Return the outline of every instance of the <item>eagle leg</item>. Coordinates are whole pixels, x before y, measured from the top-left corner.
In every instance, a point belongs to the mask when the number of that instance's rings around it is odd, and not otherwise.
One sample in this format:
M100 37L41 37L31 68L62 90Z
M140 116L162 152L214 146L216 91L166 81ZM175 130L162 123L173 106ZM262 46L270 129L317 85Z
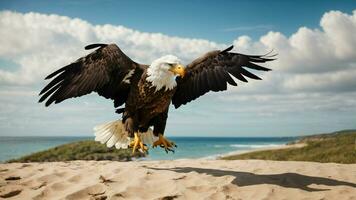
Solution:
M139 133L134 133L134 140L130 143L129 147L132 147L132 154L134 154L138 149L145 153L149 150L148 149L146 145L144 145L140 138L141 137L137 134Z
M174 153L175 152L173 148L176 148L177 146L174 142L170 141L167 139L161 134L159 134L159 139L153 143L153 148L154 148L158 146L159 146L165 149L166 153L168 153L170 151Z

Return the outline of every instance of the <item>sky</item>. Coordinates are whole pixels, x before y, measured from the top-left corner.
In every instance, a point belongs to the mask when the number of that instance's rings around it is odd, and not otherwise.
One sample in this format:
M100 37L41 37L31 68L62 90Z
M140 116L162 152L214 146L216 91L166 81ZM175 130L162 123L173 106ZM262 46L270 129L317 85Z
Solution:
M232 44L235 52L250 54L263 54L272 50L278 54L277 60L267 64L273 71L265 73L255 72L264 80L239 83L239 87L229 87L228 91L217 93L210 93L178 109L170 108L169 118L165 134L169 136L237 136L241 137L262 136L294 136L356 128L356 1L226 1L222 2L216 1L113 1L109 0L65 1L14 1L0 1L0 136L89 136L93 134L92 128L96 125L121 118L114 113L113 103L93 93L84 97L72 99L47 108L42 104L37 103L39 90L48 82L43 80L47 74L89 53L83 49L85 45L98 42L115 43L129 56L137 62L150 64L154 59L167 54L177 55L186 64L210 50L222 49Z

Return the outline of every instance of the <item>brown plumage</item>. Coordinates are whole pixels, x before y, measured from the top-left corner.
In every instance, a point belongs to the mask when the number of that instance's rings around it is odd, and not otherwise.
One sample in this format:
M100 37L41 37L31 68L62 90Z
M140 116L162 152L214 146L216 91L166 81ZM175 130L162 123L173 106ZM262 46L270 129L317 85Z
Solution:
M176 77L176 86L170 89L164 88L157 90L153 82L147 81L149 65L139 64L133 61L127 56L114 44L92 44L84 48L89 49L97 48L95 51L60 69L47 76L46 79L52 79L43 89L40 93L41 97L39 102L46 101L45 105L48 106L54 103L59 103L69 98L82 96L96 91L99 95L113 100L118 113L123 113L123 122L128 133L131 138L136 131L145 132L151 126L155 127L153 131L155 135L163 134L165 129L169 106L171 102L177 108L201 96L210 91L222 91L227 89L227 84L237 86L237 84L231 75L243 82L247 82L246 78L257 79L261 79L244 68L265 71L271 70L258 64L274 60L274 55L253 56L230 52L233 48L232 46L222 51L211 51L187 65L184 77ZM124 104L124 108L117 108Z
M239 80L244 82L248 82L245 77L258 80L262 79L246 70L245 67L256 70L265 71L269 71L271 69L260 66L254 63L263 63L274 60L274 55L254 56L228 52L234 47L231 46L223 51L212 51L195 60L186 67L186 76L183 78L177 77L177 89L171 103L177 108L201 96L210 91L218 92L219 91L223 91L227 89L227 83L237 87L237 83L231 78L230 74Z

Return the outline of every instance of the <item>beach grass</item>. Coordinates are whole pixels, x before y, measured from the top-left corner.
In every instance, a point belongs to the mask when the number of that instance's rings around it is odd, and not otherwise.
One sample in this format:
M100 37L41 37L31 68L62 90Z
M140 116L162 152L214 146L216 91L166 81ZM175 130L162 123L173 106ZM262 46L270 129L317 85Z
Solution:
M80 141L66 144L28 155L17 159L13 159L6 162L55 162L60 161L83 160L101 160L124 161L129 161L135 158L143 157L146 155L140 152L136 152L133 156L131 149L123 149L109 148L105 145L98 142L87 140L89 141Z
M264 150L228 156L223 157L220 159L229 160L235 160L258 159L266 160L289 161L309 161L326 163L330 162L347 164L356 163L356 131L341 131L328 134L322 134L303 137L296 141L290 144L294 144L303 143L307 145L299 148L288 148L269 150Z

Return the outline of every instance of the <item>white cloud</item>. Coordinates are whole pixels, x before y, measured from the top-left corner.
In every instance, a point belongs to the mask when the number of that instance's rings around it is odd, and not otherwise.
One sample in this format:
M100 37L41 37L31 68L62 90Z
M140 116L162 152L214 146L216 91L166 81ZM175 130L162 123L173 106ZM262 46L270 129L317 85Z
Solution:
M40 81L45 75L53 70L71 62L89 52L84 52L83 47L88 44L98 42L113 43L117 43L123 51L136 60L143 63L150 63L153 59L168 53L175 54L185 61L189 61L206 51L226 46L205 40L174 37L169 36L158 33L147 33L141 32L120 26L106 25L93 25L83 20L77 18L73 19L68 17L35 13L29 13L23 14L10 11L0 11L0 57L8 59L21 66L15 71L0 70L0 83L7 84L18 84L25 85L34 83Z
M352 69L348 69L335 72L318 73L310 74L296 75L285 81L283 86L288 90L295 91L332 91L336 92L355 91L356 89L356 68Z
M224 109L220 108L226 112L255 113L259 113L263 114L268 113L268 114L280 117L293 113L293 115L303 115L309 112L313 113L322 112L328 112L328 111L336 113L348 111L349 112L356 112L356 92L352 92L342 95L336 95L333 93L302 93L297 93L288 95L282 94L268 94L236 95L232 95L225 97L220 97L220 99L226 102L233 102L239 105L251 104L256 106L239 106L235 110L229 107Z
M305 27L301 27L295 33L288 37L279 32L272 31L261 37L259 41L253 41L249 36L241 36L234 41L237 50L247 53L252 52L264 53L269 50L274 49L278 54L278 60L272 64L274 70L273 75L267 75L268 81L272 81L276 86L275 90L296 91L343 91L356 90L356 30L356 10L350 15L338 11L331 11L324 14L320 22L321 29L312 29Z
M89 43L99 42L116 43L130 56L139 62L150 63L154 59L165 54L175 54L187 63L208 50L225 48L226 44L219 44L206 40L174 37L158 33L146 33L120 26L108 25L94 25L80 19L61 16L32 13L23 14L10 11L1 11L0 16L0 57L11 61L20 66L17 70L0 70L0 84L26 85L40 82L46 74L86 54L82 47ZM343 86L349 88L356 83L356 74L354 73L356 57L356 10L350 15L337 11L331 11L324 14L320 22L321 29L310 29L306 27L299 28L297 32L288 37L278 32L269 32L257 41L253 41L249 36L240 36L233 43L237 51L245 53L265 53L273 49L278 53L278 60L273 63L274 75L266 75L267 80L278 86L273 90L301 90L305 89L310 90L311 85L316 79L313 89L326 89L330 83L341 87L329 87L338 89ZM341 74L347 74L347 78L343 79ZM255 90L252 83L250 89Z
M331 11L326 13L325 13L320 22L321 29L312 29L305 27L299 28L297 32L288 37L279 32L274 32L272 31L261 37L259 41L253 41L247 36L242 36L236 39L234 42L238 49L249 52L254 51L260 51L264 52L268 49L275 49L279 54L278 58L279 58L275 65L277 69L292 72L306 73L315 72L335 71L349 66L356 61L356 11L353 12L353 15L349 15L338 11Z
M301 124L305 123L304 116L312 122L329 112L336 114L330 120L340 117L350 125L354 118L350 117L354 111L356 95L356 36L356 10L351 15L337 11L329 11L322 16L319 29L311 29L303 26L290 36L274 31L268 32L257 41L247 36L241 36L233 41L236 51L248 54L263 54L273 49L278 55L278 60L272 63L273 72L259 74L264 81L251 81L246 84L242 83L222 94L210 94L191 104L184 106L173 115L168 130L191 130L191 126L205 116L214 117L207 123L219 123L222 127L226 122L235 132L235 118L244 119L237 123L246 131L250 128L248 123L253 126L257 117L258 125L263 124L263 119L278 124L281 119L292 123L298 112ZM39 85L44 85L43 79L47 74L60 67L67 64L88 53L82 49L87 44L96 42L117 43L123 51L135 60L142 63L150 63L154 59L165 54L175 54L186 63L209 50L226 48L227 44L221 44L206 40L169 36L159 33L146 33L121 26L92 24L81 19L71 18L63 16L34 13L20 13L9 11L0 11L0 58L19 67L0 67L0 124L1 132L10 132L15 130L20 134L26 134L30 128L33 136L39 130L44 134L48 131L56 134L77 132L83 134L90 132L92 126L116 117L113 111L112 104L105 99L101 99L93 94L76 100L66 101L60 105L47 109L42 105L36 104ZM188 124L186 129L181 129L183 124ZM187 113L193 115L186 119ZM200 120L201 125L208 122ZM326 119L325 123L332 124ZM318 123L323 124L322 119Z

